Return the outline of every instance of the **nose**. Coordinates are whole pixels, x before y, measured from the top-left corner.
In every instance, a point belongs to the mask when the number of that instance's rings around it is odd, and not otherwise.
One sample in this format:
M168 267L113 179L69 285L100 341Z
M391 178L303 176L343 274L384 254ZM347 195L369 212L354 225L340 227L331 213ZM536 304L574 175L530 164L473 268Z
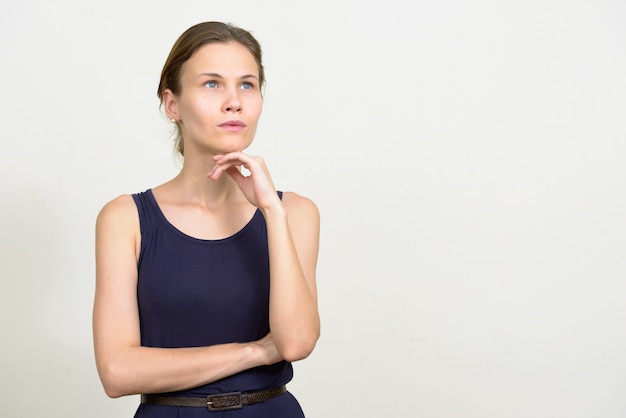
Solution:
M238 89L229 89L224 99L223 108L223 112L241 112L241 101L239 95Z

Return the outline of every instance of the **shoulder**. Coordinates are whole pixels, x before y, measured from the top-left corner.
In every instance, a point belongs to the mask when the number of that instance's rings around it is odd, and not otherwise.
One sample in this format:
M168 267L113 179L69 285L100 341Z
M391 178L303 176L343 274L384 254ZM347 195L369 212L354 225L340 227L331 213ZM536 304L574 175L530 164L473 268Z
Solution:
M319 222L319 216L320 218L319 210L316 204L309 198L293 192L283 192L282 202L290 219L297 220L299 219L308 221Z
M315 265L319 248L320 230L320 214L317 206L311 199L293 192L283 192L283 204L287 216L287 220L289 227L298 256L304 268L310 272L315 270ZM310 277L314 277L313 273Z
M104 205L98 214L97 219L97 225L115 225L124 227L128 227L138 223L138 212L133 197L128 194L123 194L111 200Z

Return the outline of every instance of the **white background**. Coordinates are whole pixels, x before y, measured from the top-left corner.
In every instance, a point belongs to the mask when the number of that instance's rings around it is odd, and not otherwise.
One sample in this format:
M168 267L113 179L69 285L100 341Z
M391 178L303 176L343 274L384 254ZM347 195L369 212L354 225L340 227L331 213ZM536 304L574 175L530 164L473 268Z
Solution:
M306 3L269 1L129 1L27 0L3 4L0 13L0 124L0 417L132 417L138 398L107 399L101 387L94 365L90 325L94 286L94 222L101 205L120 194L137 192L169 180L180 167L173 156L169 125L159 110L156 92L160 70L173 42L187 27L204 20L227 20L252 31L263 45L268 80L264 113L252 152L265 156L278 188L307 195L319 205L323 222L318 281L324 333L313 356L295 365L296 377L290 385L310 418L344 417L515 418L626 417L626 220L626 3L620 0L433 1L393 0L378 2L320 0Z

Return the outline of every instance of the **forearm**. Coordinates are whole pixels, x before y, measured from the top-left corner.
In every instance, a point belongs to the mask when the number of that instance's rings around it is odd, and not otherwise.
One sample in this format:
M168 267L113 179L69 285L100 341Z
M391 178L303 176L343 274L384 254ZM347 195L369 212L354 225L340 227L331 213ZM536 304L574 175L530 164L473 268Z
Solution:
M281 205L264 212L268 229L268 240L270 264L270 307L269 311L270 327L276 345L283 358L292 361L298 360L308 356L313 349L320 333L320 322L317 308L316 291L307 281L296 250L290 229L286 211Z
M112 397L143 393L157 393L183 390L203 385L263 364L264 360L260 351L252 344L228 344L205 347L181 348L155 348L138 346L119 348L97 355L98 370L106 393Z

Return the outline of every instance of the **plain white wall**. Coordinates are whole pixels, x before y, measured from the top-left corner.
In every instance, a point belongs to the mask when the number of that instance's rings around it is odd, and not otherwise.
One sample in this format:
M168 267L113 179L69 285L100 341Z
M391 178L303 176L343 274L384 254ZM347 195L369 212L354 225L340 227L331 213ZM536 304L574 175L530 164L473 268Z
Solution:
M168 131L155 95L160 69L173 42L184 29L203 20L227 20L253 31L264 47L268 80L264 114L252 152L265 156L279 188L303 193L317 202L323 218L319 276L323 335L313 356L297 365L291 388L310 417L401 417L462 418L626 417L626 262L626 166L626 6L622 0L428 1L344 2L323 0L301 4L295 2L121 1L100 2L28 0L3 4L0 16L0 120L3 134L0 164L0 417L131 417L138 398L107 399L100 385L93 361L90 319L94 285L93 226L99 207L117 195L140 191L169 179L177 170Z

